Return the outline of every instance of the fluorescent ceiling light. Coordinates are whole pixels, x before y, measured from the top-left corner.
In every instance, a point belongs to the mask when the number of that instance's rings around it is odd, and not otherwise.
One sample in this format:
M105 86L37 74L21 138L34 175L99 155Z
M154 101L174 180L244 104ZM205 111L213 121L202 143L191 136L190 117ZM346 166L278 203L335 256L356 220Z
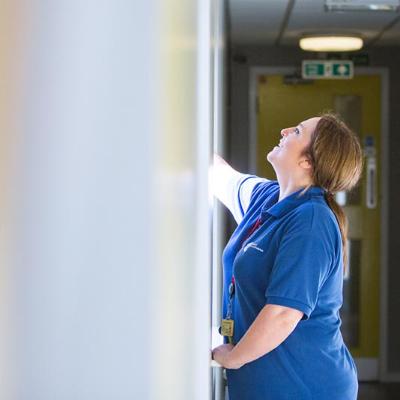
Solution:
M398 11L400 7L400 0L325 0L325 10L328 11L394 11Z
M363 42L361 38L348 36L335 36L315 36L305 37L300 40L299 44L301 48L306 51L322 51L326 52L333 51L331 52L348 51L355 51L361 49L363 45Z

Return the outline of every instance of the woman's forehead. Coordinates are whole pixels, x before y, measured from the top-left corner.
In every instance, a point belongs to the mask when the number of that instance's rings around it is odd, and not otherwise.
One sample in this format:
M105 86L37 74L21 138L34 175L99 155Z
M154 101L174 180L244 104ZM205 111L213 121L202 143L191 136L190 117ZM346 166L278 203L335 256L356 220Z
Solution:
M314 130L317 124L320 119L320 117L312 117L299 123L300 126L311 132Z
M307 125L311 125L309 124L315 125L317 124L321 117L313 117L308 119L307 119L301 122L304 126L305 124Z

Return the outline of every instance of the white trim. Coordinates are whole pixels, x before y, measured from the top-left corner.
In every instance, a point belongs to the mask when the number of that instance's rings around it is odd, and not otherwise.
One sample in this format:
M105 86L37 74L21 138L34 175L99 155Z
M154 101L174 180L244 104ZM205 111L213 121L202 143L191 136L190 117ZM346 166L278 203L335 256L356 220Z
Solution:
M212 73L213 97L212 95L213 127L213 151L224 156L226 151L225 128L226 125L224 107L226 98L226 80L225 61L226 57L225 30L225 15L224 4L222 0L211 1L212 9L211 8L212 19L212 35L211 39L213 64ZM224 230L226 215L223 205L211 198L213 215L212 220L212 267L211 276L212 280L211 284L212 290L211 296L212 300L211 323L212 328L211 343L211 349L222 343L222 337L218 331L221 319L222 307L222 269L220 267L225 240L224 235ZM210 398L214 400L224 400L225 396L225 381L223 378L223 370L214 360L211 364L211 373L212 381L211 394ZM212 156L210 162L213 163Z
M388 370L388 350L387 345L388 339L387 298L386 296L388 284L388 217L389 157L389 69L384 67L356 67L354 70L354 76L361 75L380 75L381 79L381 151L380 158L381 172L380 176L381 224L380 263L380 328L379 332L380 338L380 346L378 362L378 380L386 382L400 382L400 373L390 373ZM285 66L279 67L251 67L249 71L249 156L248 164L249 172L254 174L256 170L257 119L256 106L257 84L259 75L287 74L294 73L300 69L295 66L289 67Z
M210 151L212 143L212 108L213 104L212 69L212 52L210 46L212 38L212 29L211 0L198 1L192 10L197 11L196 16L197 17L195 30L197 34L196 53L194 57L196 61L196 113L196 155L195 172L196 196L204 201L199 201L194 208L195 228L194 232L196 239L193 249L195 257L192 267L193 271L191 279L195 282L192 307L197 312L196 316L198 320L194 325L197 331L193 333L193 339L197 344L194 357L197 361L191 370L196 378L197 389L191 396L194 400L212 400L211 389L212 385L211 374L207 368L210 344L209 331L206 326L202 329L198 322L211 320L211 296L205 297L203 293L212 293L211 268L204 268L205 263L210 263L212 252L212 221L208 201L209 197L208 178L208 172L210 161ZM197 384L205 385L201 387Z

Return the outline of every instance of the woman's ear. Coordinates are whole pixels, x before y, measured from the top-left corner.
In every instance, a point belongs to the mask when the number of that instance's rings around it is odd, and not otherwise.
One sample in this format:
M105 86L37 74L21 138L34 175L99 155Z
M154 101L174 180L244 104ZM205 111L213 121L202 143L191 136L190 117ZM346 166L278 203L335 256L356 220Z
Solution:
M307 158L302 158L299 162L299 166L304 169L308 170L312 169L312 165L311 161Z

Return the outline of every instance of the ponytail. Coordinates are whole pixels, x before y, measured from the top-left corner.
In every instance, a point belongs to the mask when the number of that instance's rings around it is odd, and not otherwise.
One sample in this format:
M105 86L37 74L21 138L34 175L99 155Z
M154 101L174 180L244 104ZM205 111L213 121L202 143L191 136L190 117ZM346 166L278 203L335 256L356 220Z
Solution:
M347 242L348 225L348 221L346 215L341 207L336 201L333 194L330 192L326 192L325 197L328 205L333 212L337 220L341 234L342 244L343 262L344 270L344 274L346 274L347 270L348 261Z
M359 140L357 136L337 115L330 113L324 113L321 116L311 136L311 140L309 145L304 151L304 155L308 157L312 165L312 178L313 184L326 190L325 198L328 205L334 214L338 223L341 235L342 243L343 265L344 273L346 273L348 268L347 234L348 230L348 222L345 213L335 200L334 193L351 190L358 182L362 172L363 166L363 151Z

